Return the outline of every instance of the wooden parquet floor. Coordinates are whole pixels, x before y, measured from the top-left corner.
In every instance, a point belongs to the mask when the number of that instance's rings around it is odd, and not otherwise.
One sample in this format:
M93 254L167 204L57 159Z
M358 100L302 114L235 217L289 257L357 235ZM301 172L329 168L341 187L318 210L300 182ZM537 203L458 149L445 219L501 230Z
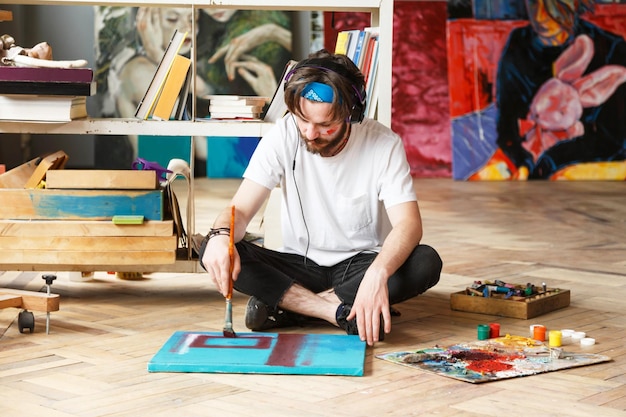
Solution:
M392 334L366 353L364 377L148 373L145 365L175 330L222 331L225 303L205 274L151 274L138 281L122 280L104 272L97 272L94 279L84 282L71 281L61 271L51 290L61 295L61 310L51 314L50 335L45 332L45 314L37 312L35 333L19 334L16 321L19 310L11 307L0 311L0 416L37 416L62 417L75 416L189 416L353 416L626 416L626 184L622 182L581 182L469 183L440 179L415 181L425 225L424 241L438 249L445 263L440 283L425 295L397 306L403 315L394 318ZM587 351L611 356L611 362L520 378L480 384L471 384L389 363L375 358L374 354L475 340L477 324L498 320L505 334L528 335L529 324L540 323L550 328L571 328L584 331L598 342ZM474 281L495 279L516 283L542 283L571 290L571 306L530 320L515 319L452 311L449 306L450 293L463 289ZM217 210L225 206L238 180L202 180L196 181L196 213L198 230L206 230ZM0 272L0 287L43 290L41 272ZM234 329L244 331L243 312L247 297L234 294ZM284 331L338 333L337 328L321 324ZM581 348L568 346L573 352Z

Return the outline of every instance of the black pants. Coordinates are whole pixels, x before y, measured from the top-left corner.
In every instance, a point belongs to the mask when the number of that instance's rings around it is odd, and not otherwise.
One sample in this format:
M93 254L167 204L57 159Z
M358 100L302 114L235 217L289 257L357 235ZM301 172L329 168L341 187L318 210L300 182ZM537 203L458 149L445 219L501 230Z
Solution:
M270 306L277 307L285 293L295 282L315 293L332 288L340 300L347 304L353 304L357 291L366 271L378 254L374 252L362 252L331 267L320 266L311 260L299 255L283 253L260 247L249 242L241 241L236 246L241 258L241 271L233 286L236 290L245 294L255 296ZM424 292L435 285L439 280L442 267L442 260L434 249L426 245L419 245L413 251L406 261L388 280L389 300L391 305L410 299Z

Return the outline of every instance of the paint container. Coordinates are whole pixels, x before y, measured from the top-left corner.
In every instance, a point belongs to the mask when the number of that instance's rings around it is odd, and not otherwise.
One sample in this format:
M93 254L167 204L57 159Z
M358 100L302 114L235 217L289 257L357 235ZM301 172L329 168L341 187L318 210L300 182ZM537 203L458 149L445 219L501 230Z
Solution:
M548 334L548 339L550 348L551 347L560 347L562 344L562 335L561 331L555 330L550 330Z
M490 326L485 324L481 324L477 326L477 336L478 340L485 340L489 339L490 333Z
M534 328L537 326L543 326L539 324L533 324L529 326L529 330L530 338L533 338L534 336Z
M563 329L561 330L562 336L562 345L570 344L572 341L571 339L573 334L575 331L571 329Z
M542 341L542 342L546 340L546 327L542 325L535 325L533 328L533 339L535 340Z
M585 337L580 340L580 345L584 347L587 347L595 345L595 339L593 338Z
M576 331L578 332L574 332L571 337L572 343L577 343L579 344L582 339L586 337L586 333L584 332L580 332Z
M496 338L500 337L500 324L498 323L490 323L489 325L490 329L490 333L489 337L492 338Z

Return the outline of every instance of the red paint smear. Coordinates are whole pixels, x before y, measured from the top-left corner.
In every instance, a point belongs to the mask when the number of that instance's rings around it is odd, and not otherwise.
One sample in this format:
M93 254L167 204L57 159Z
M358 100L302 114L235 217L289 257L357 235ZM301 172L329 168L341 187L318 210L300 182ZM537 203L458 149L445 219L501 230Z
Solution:
M226 346L218 344L212 345L208 340L215 339L224 339L223 335L199 335L189 344L189 348L216 349L272 350L266 364L270 366L276 366L295 367L297 359L306 343L306 334L278 334L275 339L273 336L255 335L239 335L236 339L248 339L253 340L257 343L253 345L244 344L240 345L235 344ZM186 338L181 338L171 352L178 352L185 343ZM275 340L274 346L271 344Z
M474 371L480 373L495 373L495 372L508 370L513 368L513 365L498 361L499 360L490 360L486 361L473 361L468 364L466 368L469 370Z
M275 345L270 356L265 365L274 366L295 367L297 358L305 342L306 335L302 334L278 334Z
M494 373L507 370L512 369L513 365L505 362L523 357L518 355L503 355L493 352L471 350L469 351L464 351L456 352L451 356L455 359L468 362L467 363L466 369L483 374L486 373Z

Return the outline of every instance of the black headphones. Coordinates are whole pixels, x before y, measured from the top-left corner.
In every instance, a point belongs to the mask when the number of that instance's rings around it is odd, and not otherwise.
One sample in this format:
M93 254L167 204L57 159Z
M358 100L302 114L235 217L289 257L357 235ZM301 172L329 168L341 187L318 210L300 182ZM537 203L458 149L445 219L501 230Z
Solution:
M293 69L289 71L285 77L285 90L287 87L288 82L291 77L299 68L308 67L336 73L350 81L353 92L351 99L352 103L352 107L350 117L350 123L360 123L364 118L366 102L366 93L364 83L361 83L352 77L345 67L328 59L320 58L312 58L310 59L306 59L298 63Z

